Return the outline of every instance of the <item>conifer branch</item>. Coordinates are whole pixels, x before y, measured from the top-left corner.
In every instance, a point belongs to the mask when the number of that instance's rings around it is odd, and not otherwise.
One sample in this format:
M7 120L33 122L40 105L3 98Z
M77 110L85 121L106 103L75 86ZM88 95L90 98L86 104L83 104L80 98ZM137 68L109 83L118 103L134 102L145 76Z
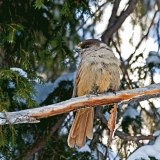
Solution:
M137 102L147 100L151 98L153 98L160 97L160 83L156 84L155 84L140 88L124 91L117 91L116 94L111 92L105 93L106 94L91 95L87 95L70 99L71 100L64 101L59 103L46 106L37 108L13 112L1 112L0 115L0 125L8 124L29 123L36 123L40 122L39 119L48 117L56 115L73 111L87 107L92 106L92 107L104 105L108 105L116 103L123 104L127 104L133 102Z
M102 41L107 44L108 44L108 40L113 34L115 32L119 29L128 16L132 13L136 6L138 2L138 0L130 0L128 3L128 8L127 6L126 10L122 11L120 15L114 23L112 21L111 25L108 25L110 26L106 29L101 38L102 38Z
M41 137L41 138L37 140L37 141L32 147L26 154L23 158L23 160L27 160L31 159L34 154L39 151L44 147L45 147L46 144L45 143L46 141L44 137ZM68 114L66 114L62 116L57 122L54 126L53 125L49 133L49 136L53 136L53 135L57 129L59 129L64 121L67 115ZM18 156L17 158L19 158Z

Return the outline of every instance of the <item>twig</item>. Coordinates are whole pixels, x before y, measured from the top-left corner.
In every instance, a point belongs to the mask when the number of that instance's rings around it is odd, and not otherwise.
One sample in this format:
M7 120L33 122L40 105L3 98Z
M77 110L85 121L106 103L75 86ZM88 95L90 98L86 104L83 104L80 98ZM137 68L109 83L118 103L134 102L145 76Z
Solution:
M134 52L132 53L126 61L129 63L130 63L130 61L134 55L137 50L140 46L144 39L148 37L149 33L151 28L154 23L154 21L158 12L157 11L155 12L149 27L147 32L141 39L135 48Z
M115 133L115 135L116 135L120 138L127 141L134 141L134 142L142 140L154 140L155 138L156 137L151 135L145 136L146 135L136 136L131 136L121 132L117 130Z
M143 140L154 140L155 138L156 137L151 135L145 136L146 135L136 136L131 136L118 130L116 130L114 134L116 136L117 136L122 139L126 141L134 141L137 145L137 142L140 146L142 144L138 141ZM109 130L108 125L107 127L108 122L104 115L103 116L102 112L98 112L97 118L98 117L102 122L102 123L106 125L106 129Z

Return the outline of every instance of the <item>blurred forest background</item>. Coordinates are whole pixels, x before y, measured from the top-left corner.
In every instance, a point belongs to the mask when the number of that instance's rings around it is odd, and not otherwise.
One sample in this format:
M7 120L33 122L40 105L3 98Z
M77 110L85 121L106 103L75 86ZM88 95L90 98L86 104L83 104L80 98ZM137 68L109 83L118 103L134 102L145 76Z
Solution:
M47 105L60 102L71 98L75 73L79 61L78 56L74 51L77 44L84 39L96 38L101 40L111 47L115 54L121 61L121 68L122 70L120 90L126 90L141 87L160 82L160 0L46 0L0 0L0 111L15 111ZM37 124L28 124L6 125L0 126L0 159L24 159L47 160L52 159L57 160L70 159L77 159L82 160L95 159L102 160L107 159L106 152L106 145L109 132L106 125L109 116L109 112L112 106L102 108L96 116L94 120L94 136L92 141L87 141L86 146L80 149L74 148L69 148L67 144L67 137L73 118L72 113L41 119L41 122ZM147 144L154 144L154 141L160 133L160 101L159 98L127 105L119 106L117 120L117 130L108 154L109 159L127 159L131 153ZM152 155L146 155L150 159L157 159ZM137 136L141 136L140 138L136 139Z

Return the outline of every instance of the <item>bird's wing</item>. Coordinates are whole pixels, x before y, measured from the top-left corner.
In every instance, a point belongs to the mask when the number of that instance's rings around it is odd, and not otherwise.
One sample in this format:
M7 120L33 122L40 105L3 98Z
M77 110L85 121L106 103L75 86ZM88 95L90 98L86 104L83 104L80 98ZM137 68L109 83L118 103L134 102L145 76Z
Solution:
M77 87L80 79L81 67L81 63L80 63L76 74L76 78L75 79L73 92L72 97L77 97Z

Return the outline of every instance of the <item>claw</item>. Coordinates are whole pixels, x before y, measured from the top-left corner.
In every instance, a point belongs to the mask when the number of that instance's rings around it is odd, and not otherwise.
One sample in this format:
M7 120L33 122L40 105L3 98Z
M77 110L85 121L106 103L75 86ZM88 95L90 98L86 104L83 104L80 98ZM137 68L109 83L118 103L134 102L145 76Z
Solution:
M96 92L92 92L92 94L98 96L98 93Z

